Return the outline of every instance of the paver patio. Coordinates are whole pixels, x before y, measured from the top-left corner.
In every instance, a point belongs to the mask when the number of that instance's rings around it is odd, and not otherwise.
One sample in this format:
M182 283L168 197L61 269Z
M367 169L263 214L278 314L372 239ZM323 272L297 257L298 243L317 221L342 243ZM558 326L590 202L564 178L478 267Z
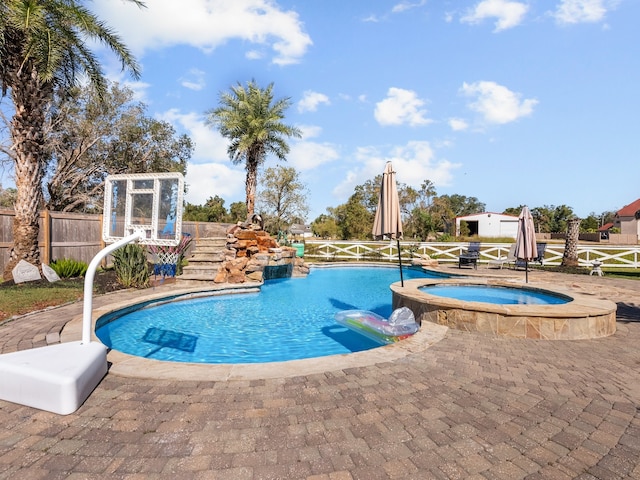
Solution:
M264 379L219 381L183 381L131 378L109 373L78 411L65 417L0 400L0 479L110 478L153 479L287 479L348 480L456 478L473 479L616 479L640 477L640 282L532 271L528 280L556 281L575 290L620 302L617 331L613 336L596 340L570 341L513 340L449 330L443 339L430 347L391 361L306 375ZM63 325L82 311L79 303L28 316L0 325L0 352L6 352L57 342ZM140 293L126 292L95 298L95 307Z

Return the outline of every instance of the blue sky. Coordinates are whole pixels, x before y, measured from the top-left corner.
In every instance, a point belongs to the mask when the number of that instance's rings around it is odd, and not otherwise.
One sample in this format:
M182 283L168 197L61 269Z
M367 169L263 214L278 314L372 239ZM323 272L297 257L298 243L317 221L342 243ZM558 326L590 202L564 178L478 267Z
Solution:
M110 78L129 84L149 107L149 114L172 123L179 132L187 133L197 145L187 173L188 201L197 205L217 194L230 203L244 200L244 167L232 165L226 153L227 141L205 124L205 111L217 105L219 94L237 83L254 79L263 86L273 81L276 98L291 97L286 122L303 129L304 138L290 141L291 152L285 165L296 167L309 191L310 222L329 207L345 203L355 187L381 173L387 160L393 161L398 181L418 188L426 178L434 182L438 194L457 194L476 197L495 213L514 206L570 205L578 216L618 209L640 197L638 118L640 110L640 36L637 29L640 7L638 0L412 0L408 1L358 0L147 0L146 10L116 0L94 0L88 6L114 29L136 54L144 72L137 83L120 74L111 57L102 59ZM277 164L270 158L265 166Z

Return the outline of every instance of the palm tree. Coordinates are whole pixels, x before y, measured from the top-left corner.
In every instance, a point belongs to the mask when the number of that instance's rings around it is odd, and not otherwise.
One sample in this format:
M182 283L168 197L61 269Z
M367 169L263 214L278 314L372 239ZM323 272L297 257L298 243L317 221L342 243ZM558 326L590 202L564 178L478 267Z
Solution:
M565 242L565 247L561 266L566 267L577 267L579 263L578 255L579 229L581 218L574 217L569 219L567 225L567 234Z
M228 92L222 93L220 97L220 106L208 112L208 123L218 128L221 134L231 141L227 150L231 160L235 165L245 161L246 175L246 195L247 215L250 219L254 213L258 167L265 161L267 154L274 154L279 160L285 160L290 149L284 137L301 137L301 131L294 127L285 125L282 121L285 111L291 104L289 97L274 101L273 96L273 82L266 89L262 89L253 81L249 81L246 88L239 83Z
M48 108L57 89L63 91L76 84L81 75L99 92L106 92L107 82L97 59L85 44L89 40L98 41L115 53L121 63L135 78L139 77L138 65L126 47L115 34L95 16L75 0L3 0L0 4L0 80L3 96L10 92L14 110L10 125L10 130L17 195L13 228L13 246L3 276L8 279L13 268L22 258L34 264L39 265L38 230L38 210L42 204L42 180L47 159L43 147L46 139L43 133ZM128 0L142 7L143 3L138 0Z

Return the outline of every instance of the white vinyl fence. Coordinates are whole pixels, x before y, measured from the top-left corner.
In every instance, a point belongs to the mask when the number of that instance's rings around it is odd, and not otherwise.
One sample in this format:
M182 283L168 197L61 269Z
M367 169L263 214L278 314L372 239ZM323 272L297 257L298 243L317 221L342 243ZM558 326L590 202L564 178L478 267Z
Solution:
M381 261L398 262L397 241L362 242L306 240L304 258L309 261ZM634 245L588 245L584 244L578 246L579 265L585 267L591 267L595 261L601 262L604 268L640 268L640 246ZM441 263L457 263L459 255L470 245L466 242L415 242L401 241L402 260L408 262L414 259L423 258L427 255ZM480 264L502 257L507 255L511 245L506 243L481 243ZM564 250L564 244L547 243L543 265L559 266L562 261Z

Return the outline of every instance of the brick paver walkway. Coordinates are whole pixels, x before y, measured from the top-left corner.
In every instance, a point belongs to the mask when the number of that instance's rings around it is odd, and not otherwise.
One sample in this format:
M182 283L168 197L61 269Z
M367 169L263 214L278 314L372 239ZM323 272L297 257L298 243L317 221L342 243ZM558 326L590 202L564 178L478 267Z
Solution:
M348 480L456 478L467 479L640 479L640 282L564 276L558 280L590 293L612 299L624 307L614 336L593 341L542 341L495 338L449 330L444 339L428 349L393 362L298 377L247 381L204 382L127 379L109 373L82 407L72 415L62 416L0 401L0 479L120 479L287 479ZM81 311L81 305L72 305L0 325L0 351L5 352L54 341L65 319ZM107 296L96 299L95 304L110 301Z

